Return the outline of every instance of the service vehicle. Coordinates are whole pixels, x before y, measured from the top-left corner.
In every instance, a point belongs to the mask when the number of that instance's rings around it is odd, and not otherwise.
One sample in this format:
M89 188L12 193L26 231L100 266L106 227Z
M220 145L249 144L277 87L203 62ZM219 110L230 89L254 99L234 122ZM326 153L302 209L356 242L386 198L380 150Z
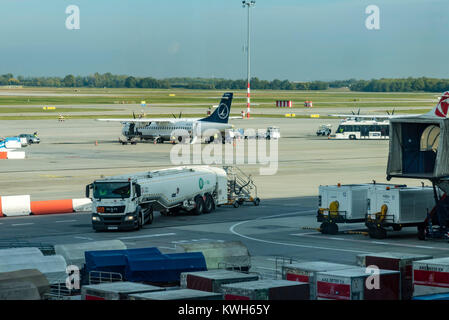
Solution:
M146 224L151 224L153 220L153 212L158 211L164 215L178 212L182 210L198 215L204 213L211 213L217 206L228 203L228 183L226 170L220 168L207 166L185 166L137 173L113 176L97 180L86 186L86 197L89 198L91 189L93 191L92 198L92 222L94 230L114 230L139 229Z
M38 144L40 143L40 139L41 138L37 137L37 132L36 132L32 134L21 134L18 136L22 142L24 138L26 144Z
M336 131L335 135L335 139L363 140L372 139L389 139L389 120L378 121L376 120L362 120L346 119L341 122Z
M319 136L328 136L330 135L332 131L331 128L331 124L322 124L324 125L320 125L320 126L316 132L316 135Z

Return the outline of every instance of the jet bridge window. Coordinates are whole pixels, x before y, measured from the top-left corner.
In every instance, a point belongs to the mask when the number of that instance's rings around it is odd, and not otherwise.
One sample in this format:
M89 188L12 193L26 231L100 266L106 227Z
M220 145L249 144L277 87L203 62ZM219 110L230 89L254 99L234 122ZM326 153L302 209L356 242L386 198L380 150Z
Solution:
M435 125L429 125L423 132L421 136L420 149L421 152L428 151L432 151L436 153L438 148L439 143L440 131L440 127Z

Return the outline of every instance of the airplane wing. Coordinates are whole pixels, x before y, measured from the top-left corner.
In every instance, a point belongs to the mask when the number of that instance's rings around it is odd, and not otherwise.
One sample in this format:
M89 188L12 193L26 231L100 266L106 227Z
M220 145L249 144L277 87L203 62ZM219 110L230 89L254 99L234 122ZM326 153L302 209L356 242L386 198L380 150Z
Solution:
M330 114L327 116L335 117L346 118L350 118L369 119L385 119L402 118L419 116L422 114L413 114L393 115L369 115L349 114Z
M162 118L136 118L138 119L130 118L127 119L123 118L111 118L107 119L96 119L96 121L115 122L119 122L123 123L124 122L128 123L132 122L137 123L154 123L152 122L161 123L176 123L180 121L191 120L195 120L197 119L184 118L180 119Z

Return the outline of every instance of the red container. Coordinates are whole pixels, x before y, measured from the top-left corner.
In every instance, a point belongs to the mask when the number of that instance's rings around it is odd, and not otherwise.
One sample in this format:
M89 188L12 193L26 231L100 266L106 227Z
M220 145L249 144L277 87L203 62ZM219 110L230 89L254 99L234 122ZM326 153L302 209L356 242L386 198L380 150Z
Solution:
M413 261L423 260L428 259L432 259L432 256L424 255L409 254L390 252L381 252L383 253L378 253L366 255L365 260L366 267L372 265L376 266L380 269L400 271L401 275L401 300L408 300L412 299L413 295Z
M259 280L259 276L254 274L247 274L239 272L226 270L222 269L214 270L194 272L190 272L182 273L180 281L182 288L186 288L211 292L216 292L221 293L221 287L222 285L240 282L255 281Z
M368 277L373 276L364 268L349 269L321 272L316 275L317 280L316 289L317 287L317 299L339 300L400 300L400 274L398 271L384 270L379 270L378 279L378 287L372 288L367 286L367 280L372 283Z

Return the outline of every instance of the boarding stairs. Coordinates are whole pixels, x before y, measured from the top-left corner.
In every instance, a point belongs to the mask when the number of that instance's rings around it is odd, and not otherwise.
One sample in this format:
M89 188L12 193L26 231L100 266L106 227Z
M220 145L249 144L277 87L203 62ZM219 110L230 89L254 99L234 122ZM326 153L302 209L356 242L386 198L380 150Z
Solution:
M259 205L260 200L257 196L257 187L254 182L251 175L248 175L239 168L235 166L226 166L222 168L226 171L228 179L227 191L228 197L228 204L232 205L236 208L241 205L245 202L252 202L255 206Z

